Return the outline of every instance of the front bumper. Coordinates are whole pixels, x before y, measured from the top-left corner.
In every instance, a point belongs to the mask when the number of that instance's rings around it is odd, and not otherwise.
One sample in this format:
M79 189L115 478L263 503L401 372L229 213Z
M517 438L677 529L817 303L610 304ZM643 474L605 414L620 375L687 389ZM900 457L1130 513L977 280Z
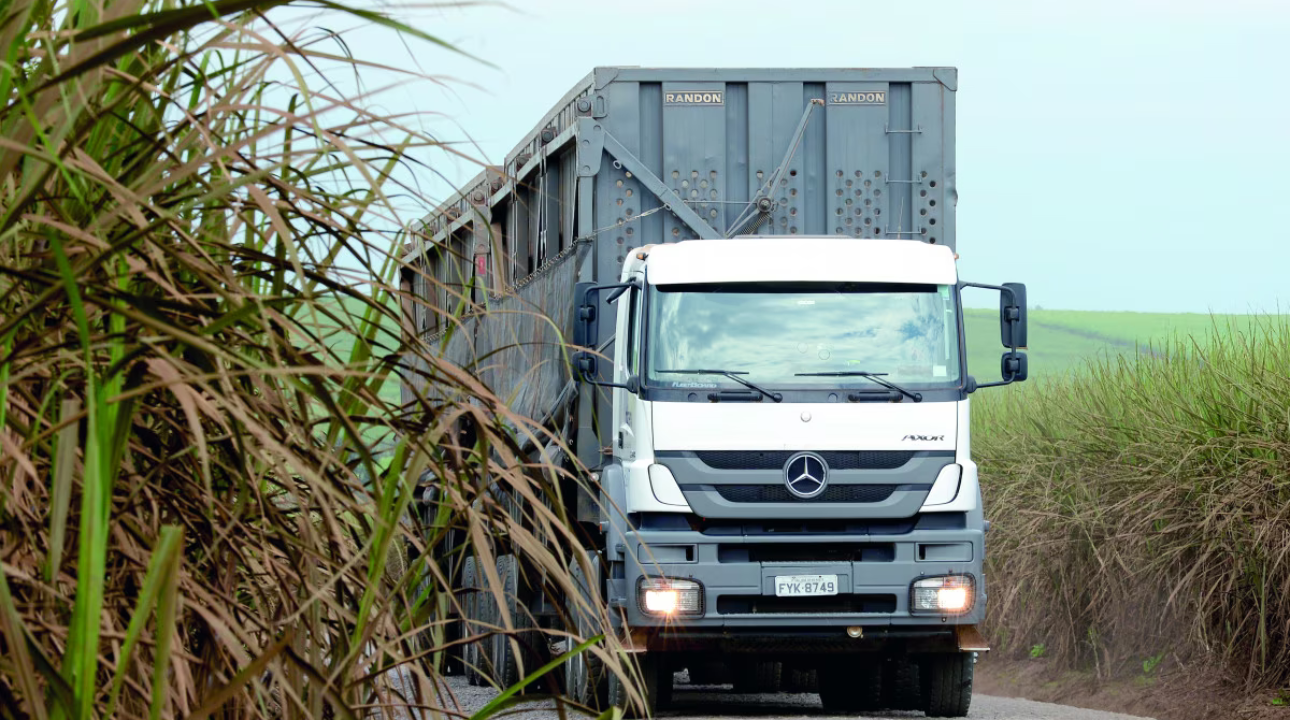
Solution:
M859 626L870 636L952 632L954 626L980 624L985 614L986 588L982 565L984 551L982 530L972 528L949 530L916 530L898 535L838 534L834 535L711 535L696 531L629 531L625 536L625 577L613 580L613 593L624 610L630 629L653 629L652 636L679 638L761 636L772 628L779 632L833 635L846 628ZM698 581L703 587L703 615L695 617L664 618L646 614L639 605L636 588L642 576L683 578ZM972 576L975 580L973 608L961 615L915 615L910 612L910 586L918 578L951 574ZM837 575L839 586L838 596L794 599L775 597L775 577L785 575Z

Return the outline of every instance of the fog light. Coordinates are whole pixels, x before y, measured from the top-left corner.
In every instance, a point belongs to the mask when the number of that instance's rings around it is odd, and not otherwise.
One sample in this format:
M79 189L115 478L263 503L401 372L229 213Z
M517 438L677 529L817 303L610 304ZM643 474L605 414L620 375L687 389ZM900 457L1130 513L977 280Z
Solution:
M915 581L911 589L911 601L910 608L912 613L956 615L965 613L971 609L974 601L974 581L971 575L951 575L941 577L925 578Z
M666 578L641 578L638 587L639 608L646 614L666 617L703 615L703 601L702 586L696 581Z

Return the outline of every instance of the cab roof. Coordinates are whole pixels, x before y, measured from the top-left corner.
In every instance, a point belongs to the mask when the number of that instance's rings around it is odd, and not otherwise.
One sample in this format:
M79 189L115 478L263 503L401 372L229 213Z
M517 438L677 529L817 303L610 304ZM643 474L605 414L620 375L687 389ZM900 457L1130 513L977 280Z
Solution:
M949 285L957 282L955 254L946 246L911 240L865 240L825 237L778 236L774 237L740 237L723 240L694 240L644 247L647 282L654 285L738 282L871 282Z

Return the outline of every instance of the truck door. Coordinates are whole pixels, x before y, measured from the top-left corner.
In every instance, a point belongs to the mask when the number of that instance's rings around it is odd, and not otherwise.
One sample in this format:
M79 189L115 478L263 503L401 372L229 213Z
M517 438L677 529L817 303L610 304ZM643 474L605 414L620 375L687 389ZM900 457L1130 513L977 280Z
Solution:
M641 366L640 349L641 315L643 304L642 292L634 290L625 294L619 302L627 303L618 314L618 323L616 338L623 339L622 343L615 342L615 382L624 383L628 377L639 374ZM614 391L614 425L615 431L613 453L615 458L623 462L633 460L636 455L636 440L633 430L633 419L638 409L638 395L617 387Z

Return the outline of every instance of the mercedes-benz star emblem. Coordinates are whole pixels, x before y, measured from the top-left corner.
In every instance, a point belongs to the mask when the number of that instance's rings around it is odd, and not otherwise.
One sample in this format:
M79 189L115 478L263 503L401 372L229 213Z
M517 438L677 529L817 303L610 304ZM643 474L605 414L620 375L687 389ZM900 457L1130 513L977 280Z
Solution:
M827 484L828 468L827 464L820 455L809 452L802 452L794 455L789 459L784 468L785 474L785 484L790 493L802 499L808 499L816 496L823 492Z

